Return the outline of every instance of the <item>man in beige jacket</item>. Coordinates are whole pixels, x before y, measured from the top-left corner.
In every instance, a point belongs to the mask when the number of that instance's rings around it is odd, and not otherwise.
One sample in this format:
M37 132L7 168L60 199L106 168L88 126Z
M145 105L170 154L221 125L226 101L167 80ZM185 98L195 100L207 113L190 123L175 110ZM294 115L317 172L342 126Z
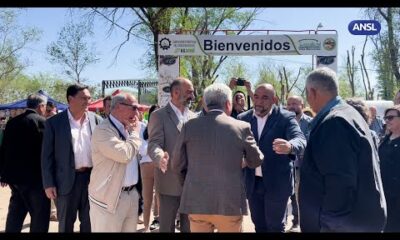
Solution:
M123 93L113 97L111 103L111 113L94 131L92 141L92 149L93 169L91 175L89 187L90 213L92 232L135 232L137 228L139 197L141 187L140 180L140 174L136 155L140 146L141 141L139 135L140 126L138 120L138 107L137 100L131 95L127 93Z

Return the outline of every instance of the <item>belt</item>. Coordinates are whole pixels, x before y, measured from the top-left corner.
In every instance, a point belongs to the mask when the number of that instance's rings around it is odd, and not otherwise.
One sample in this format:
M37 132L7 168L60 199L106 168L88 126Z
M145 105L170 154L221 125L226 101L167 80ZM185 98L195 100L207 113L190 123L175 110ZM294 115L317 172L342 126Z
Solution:
M257 176L255 176L255 180L263 181L263 177Z
M75 171L81 173L82 172L86 172L91 170L93 168L89 167L82 167L78 169L75 169Z
M124 191L128 192L132 191L135 187L137 185L132 185L130 186L124 187L123 186L121 190Z

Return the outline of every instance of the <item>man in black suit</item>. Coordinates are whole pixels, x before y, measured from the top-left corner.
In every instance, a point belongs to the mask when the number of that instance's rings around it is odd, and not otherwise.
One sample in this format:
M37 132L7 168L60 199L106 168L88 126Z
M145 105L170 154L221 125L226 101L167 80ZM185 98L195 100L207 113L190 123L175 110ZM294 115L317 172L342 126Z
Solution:
M74 224L78 213L80 223L80 232L91 232L91 227L89 215L88 186L92 167L91 152L91 136L93 131L97 124L101 122L102 118L94 113L88 111L88 104L90 103L91 97L88 87L80 84L73 84L68 87L67 92L67 99L69 104L69 108L47 120L43 139L42 162L42 174L43 184L47 197L54 200L57 208L57 217L59 221L59 232L73 232Z
M301 154L304 150L306 144L306 140L295 118L295 114L276 106L278 100L276 96L274 88L271 84L262 84L256 87L254 94L254 108L239 115L237 119L249 122L257 143L265 158L261 166L255 169L245 168L246 193L248 198L252 221L254 222L256 232L284 232L284 226L286 209L289 197L293 194L293 163L295 156Z
M301 169L299 193L300 223L302 232L382 232L386 219L386 203L382 185L378 154L368 125L361 115L351 106L345 103L338 95L338 82L335 72L327 68L318 68L307 75L306 86L307 100L312 109L317 113L311 124L311 130Z
M33 94L28 97L27 102L27 108L25 112L9 121L6 126L3 143L1 147L0 160L0 182L3 187L8 184L11 189L11 195L7 217L5 232L21 232L24 220L28 212L31 217L30 232L47 232L49 227L50 203L44 192L41 177L41 164L40 160L45 119L44 117L47 99L40 95Z

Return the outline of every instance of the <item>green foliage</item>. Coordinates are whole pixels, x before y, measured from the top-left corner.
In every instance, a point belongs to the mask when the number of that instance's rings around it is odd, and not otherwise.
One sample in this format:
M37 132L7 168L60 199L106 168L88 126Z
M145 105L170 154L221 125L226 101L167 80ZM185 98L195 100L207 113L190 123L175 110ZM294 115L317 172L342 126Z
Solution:
M338 72L339 97L340 96L344 99L355 97L361 98L365 98L364 92L361 86L361 85L360 81L356 81L355 84L355 94L353 97L352 91L348 78L347 73L343 72Z
M19 74L14 78L8 80L6 86L0 88L0 103L6 103L15 101L26 98L30 94L34 93L40 90L44 90L53 98L58 101L65 103L66 101L66 90L68 86L71 82L66 81L55 76L47 74L40 73L31 77L23 74Z
M400 45L399 41L400 33L400 26L398 20L400 16L400 8L369 8L365 10L366 17L377 20L381 23L381 29L380 34L370 37L371 40L375 48L371 55L373 64L377 70L377 82L376 86L378 90L378 99L389 100L393 100L394 95L400 88L400 80L395 78L399 73L398 67L399 65L399 53ZM393 52L390 51L391 45Z
M66 75L71 79L78 82L78 83L85 80L81 76L82 71L89 65L98 61L95 52L94 44L88 44L87 40L93 35L92 26L87 23L83 22L75 24L71 22L64 26L58 34L58 40L49 44L47 51L50 57L50 62L58 64L62 66Z
M34 42L38 40L40 35L40 31L38 29L25 26L20 26L18 23L18 17L19 13L16 10L2 9L0 11L0 81L5 81L19 74L19 73L26 65L21 61L20 56L20 51L24 48L29 44ZM2 86L6 83L0 83Z

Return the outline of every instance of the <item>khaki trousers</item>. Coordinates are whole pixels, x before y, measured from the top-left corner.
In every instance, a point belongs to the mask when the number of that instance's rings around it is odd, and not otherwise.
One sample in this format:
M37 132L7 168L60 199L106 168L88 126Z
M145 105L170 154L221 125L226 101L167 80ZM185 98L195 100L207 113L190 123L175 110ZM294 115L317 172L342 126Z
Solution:
M215 228L220 232L242 232L242 226L243 216L229 216L217 215L195 214L189 214L190 226L191 232L214 232Z
M117 205L116 212L113 214L105 210L94 203L90 201L90 215L92 232L136 232L137 228L138 215L138 211L139 195L135 187L131 192L122 191Z
M143 216L144 226L146 230L149 226L151 209L153 200L154 184L154 163L152 162L141 163L140 165L142 184L143 188L142 189L142 195L144 203ZM155 204L154 215L158 217L158 205L156 201Z

